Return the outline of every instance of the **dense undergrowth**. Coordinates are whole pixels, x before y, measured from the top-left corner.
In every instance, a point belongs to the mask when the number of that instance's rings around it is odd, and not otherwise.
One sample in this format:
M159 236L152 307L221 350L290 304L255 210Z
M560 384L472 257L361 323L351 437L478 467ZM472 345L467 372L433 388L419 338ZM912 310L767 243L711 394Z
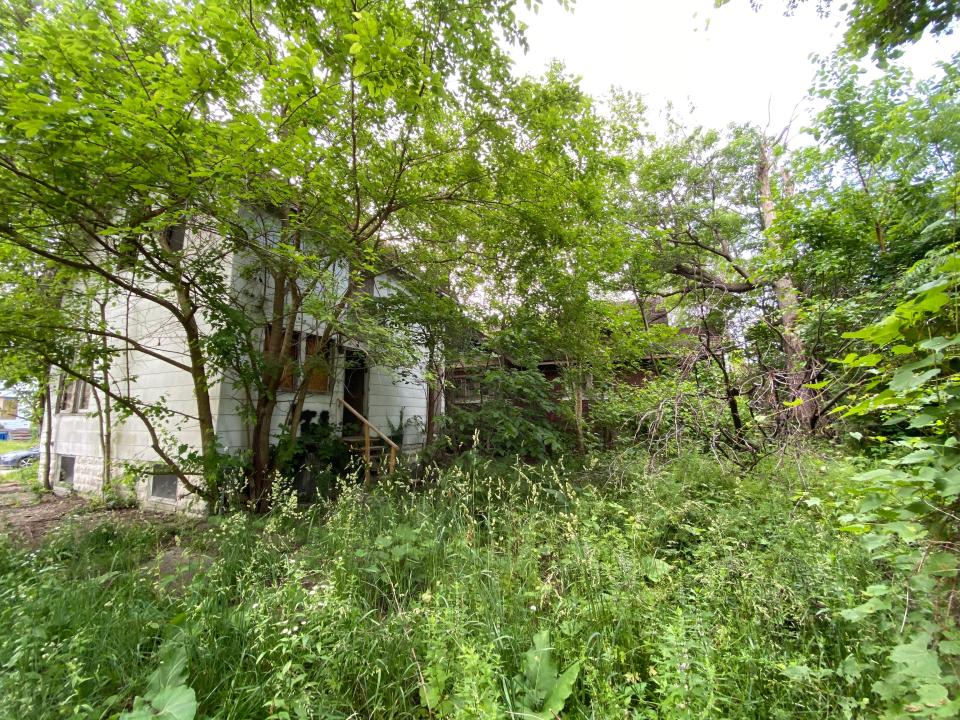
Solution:
M898 717L915 712L955 712L943 698L917 709L879 692L896 672L893 649L909 646L897 630L903 607L890 592L864 623L848 611L870 600L871 588L897 584L903 572L874 561L855 535L838 530L850 468L835 460L804 458L769 460L748 476L721 469L710 459L694 457L647 474L641 457L607 455L577 469L492 466L468 459L423 490L383 487L368 496L351 487L335 503L302 511L287 505L263 520L234 514L195 528L182 520L63 528L35 553L0 545L0 715L4 718L117 717L163 678L193 689L201 718L551 718L556 711L567 718L807 718ZM156 673L160 660L186 663L181 672ZM142 699L138 717L155 717Z

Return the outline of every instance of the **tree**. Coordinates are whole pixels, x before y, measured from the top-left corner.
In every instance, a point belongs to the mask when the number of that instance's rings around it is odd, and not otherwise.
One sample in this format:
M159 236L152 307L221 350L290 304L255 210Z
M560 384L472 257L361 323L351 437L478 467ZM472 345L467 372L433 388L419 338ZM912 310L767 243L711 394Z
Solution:
M960 15L960 2L952 0L853 0L840 5L839 10L847 12L848 27L844 40L846 48L858 56L863 56L872 48L876 59L883 61L897 55L900 47L918 40L928 30L935 35L953 33L953 24ZM827 14L832 8L833 0L817 0L817 9L822 14ZM786 0L786 13L791 14L804 0ZM714 0L717 7L726 4L731 0ZM762 4L760 0L750 0L755 10Z
M109 340L104 356L151 348L121 328L127 298L167 318L188 350L185 358L153 351L153 356L192 378L196 406L188 411L135 403L128 409L153 429L155 450L190 489L211 500L218 496L217 443L209 392L217 383L236 384L247 406L251 456L250 497L264 508L272 475L270 441L278 394L299 319L311 314L322 328L314 362L322 363L334 341L383 339L383 325L359 296L372 275L396 263L415 274L434 266L454 266L461 280L534 257L533 247L549 247L546 222L561 223L558 207L574 207L586 195L566 196L579 171L564 154L578 142L585 99L564 79L515 82L499 39L524 42L510 0L487 0L453 12L449 2L384 2L368 8L343 0L311 4L214 0L183 6L156 0L135 0L122 6L100 2L10 6L1 17L3 137L0 169L5 185L0 232L3 241L73 273L109 309L99 330L94 317L71 329ZM171 412L199 427L199 448L171 448L163 436ZM63 360L62 371L82 378L115 403L125 402L110 381ZM295 434L310 368L303 369L287 425ZM260 294L234 282L234 274L264 280ZM182 245L184 227L195 241Z

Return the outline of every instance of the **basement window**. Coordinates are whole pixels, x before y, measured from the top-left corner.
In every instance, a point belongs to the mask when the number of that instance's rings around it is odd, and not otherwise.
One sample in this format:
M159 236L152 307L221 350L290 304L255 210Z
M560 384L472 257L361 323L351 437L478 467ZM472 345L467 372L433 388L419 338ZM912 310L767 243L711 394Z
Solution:
M72 486L74 481L75 461L75 456L59 455L59 475L58 480L61 485Z
M177 497L178 483L177 477L172 473L168 472L166 468L162 467L155 470L151 477L150 484L150 496L154 498L172 501L176 501Z

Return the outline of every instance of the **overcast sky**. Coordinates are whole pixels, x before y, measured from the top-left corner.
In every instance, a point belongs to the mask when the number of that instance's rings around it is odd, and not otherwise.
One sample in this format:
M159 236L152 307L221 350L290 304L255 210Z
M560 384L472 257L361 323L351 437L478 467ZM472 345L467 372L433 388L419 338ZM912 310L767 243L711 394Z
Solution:
M519 73L540 74L552 59L560 59L572 73L582 77L582 87L595 96L603 96L613 85L642 93L646 99L653 123L668 101L685 114L693 104L692 123L721 128L730 122L750 122L770 127L771 132L780 132L797 109L800 118L793 126L798 129L810 116L812 105L803 101L816 72L809 55L827 55L837 46L843 31L837 24L841 16L818 18L813 1L802 5L793 17L782 16L783 0L768 0L762 10L754 13L748 0L735 0L721 8L713 8L713 0L578 0L573 12L564 11L554 0L545 0L538 14L523 12L520 17L529 25L530 52L513 51ZM906 58L910 66L923 75L931 74L935 57L946 58L960 47L956 34L912 48Z

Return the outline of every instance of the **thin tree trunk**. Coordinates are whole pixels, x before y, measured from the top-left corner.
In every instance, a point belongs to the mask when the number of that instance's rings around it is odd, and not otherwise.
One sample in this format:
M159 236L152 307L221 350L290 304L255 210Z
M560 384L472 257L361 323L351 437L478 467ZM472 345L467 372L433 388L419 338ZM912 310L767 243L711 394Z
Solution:
M52 375L48 366L44 376L44 389L42 395L43 418L41 422L45 432L44 447L44 461L43 486L45 490L52 491L51 465L52 453L52 425L54 420L53 409L52 394L50 384Z
M102 417L101 430L103 465L103 477L102 488L106 489L107 485L112 482L112 406L109 394L104 394L102 406L98 408ZM109 383L108 338L103 335L102 340L104 358L102 368L104 386L109 387ZM106 301L100 303L101 321L105 329L107 323L106 314ZM97 398L97 393L91 389L92 394Z
M186 319L182 324L185 332L188 355L190 359L191 377L196 401L203 467L203 477L204 499L210 501L216 498L219 481L217 474L218 470L214 461L217 449L217 441L205 361L200 330L196 320L196 310L185 287L180 284L177 288L178 303Z
M802 386L806 381L806 373L804 368L805 346L796 329L799 312L799 300L791 275L785 274L774 282L774 291L780 313L780 322L782 330L782 350L784 354L783 379L791 401L802 400L800 405L790 408L790 417L805 428L809 427L809 419L815 412L815 396ZM765 137L761 144L760 156L757 169L762 226L767 236L767 243L771 246L778 246L778 239L771 233L775 218L775 209L772 192L771 177L774 165L772 144Z

